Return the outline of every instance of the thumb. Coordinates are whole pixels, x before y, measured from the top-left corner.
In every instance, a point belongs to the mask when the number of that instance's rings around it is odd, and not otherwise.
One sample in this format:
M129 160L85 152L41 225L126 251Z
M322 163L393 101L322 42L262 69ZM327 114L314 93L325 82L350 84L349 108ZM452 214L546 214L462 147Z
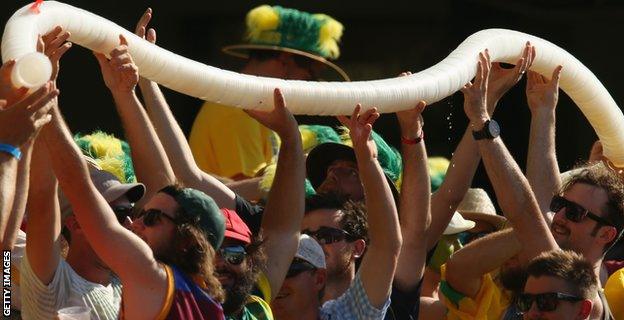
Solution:
M562 65L558 65L554 70L552 75L551 82L554 86L558 87L559 85L560 77L563 66Z

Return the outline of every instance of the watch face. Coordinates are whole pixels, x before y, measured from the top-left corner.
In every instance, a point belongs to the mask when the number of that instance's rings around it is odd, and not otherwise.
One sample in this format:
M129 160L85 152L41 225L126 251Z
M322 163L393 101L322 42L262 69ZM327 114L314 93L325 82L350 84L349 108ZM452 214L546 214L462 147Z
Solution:
M492 120L488 122L488 130L491 136L494 138L498 137L500 134L500 127L498 123L496 121Z

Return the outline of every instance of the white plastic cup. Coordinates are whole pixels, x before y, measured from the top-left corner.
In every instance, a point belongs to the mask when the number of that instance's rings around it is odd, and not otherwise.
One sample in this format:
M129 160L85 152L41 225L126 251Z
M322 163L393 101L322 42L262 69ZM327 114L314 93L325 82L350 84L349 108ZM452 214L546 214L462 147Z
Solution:
M42 86L50 79L52 72L52 65L48 57L41 53L37 52L33 52L23 56L16 61L11 74L11 81L16 88L21 88L23 87L36 89Z
M90 320L91 308L84 306L74 306L76 307L71 307L60 309L57 314L59 320Z

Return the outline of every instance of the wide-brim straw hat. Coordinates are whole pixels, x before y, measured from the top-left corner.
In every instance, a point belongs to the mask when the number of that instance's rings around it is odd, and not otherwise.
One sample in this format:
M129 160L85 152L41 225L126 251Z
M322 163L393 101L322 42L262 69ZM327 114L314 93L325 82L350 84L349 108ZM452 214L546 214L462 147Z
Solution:
M466 219L474 221L484 221L492 225L496 230L500 230L505 227L507 220L505 217L498 215L492 201L485 190L478 188L470 188L456 210L458 212Z

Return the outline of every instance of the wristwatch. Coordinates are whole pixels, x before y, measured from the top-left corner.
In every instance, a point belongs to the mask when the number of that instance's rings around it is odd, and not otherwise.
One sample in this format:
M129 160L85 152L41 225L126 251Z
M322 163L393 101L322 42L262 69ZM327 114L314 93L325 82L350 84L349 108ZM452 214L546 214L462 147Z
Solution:
M499 136L500 134L500 126L495 120L491 119L485 122L483 127L481 130L477 131L473 131L472 133L475 140L489 139L493 139Z

